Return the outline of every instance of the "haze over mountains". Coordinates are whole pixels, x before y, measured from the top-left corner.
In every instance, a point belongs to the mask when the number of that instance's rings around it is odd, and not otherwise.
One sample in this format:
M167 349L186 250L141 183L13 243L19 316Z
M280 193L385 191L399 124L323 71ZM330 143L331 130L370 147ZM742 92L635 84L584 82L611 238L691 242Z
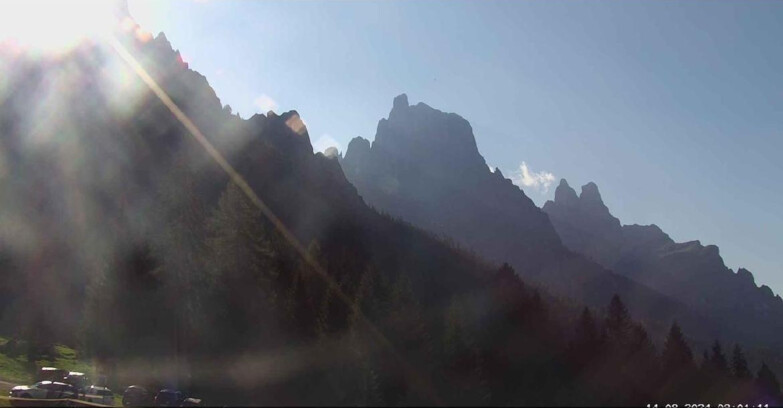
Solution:
M675 298L703 314L712 316L724 326L737 328L739 333L745 334L743 341L767 339L766 344L775 347L783 346L783 300L766 285L758 287L751 272L740 267L736 273L725 266L716 245L703 246L699 241L676 243L656 225L621 225L603 202L597 186L592 182L583 186L579 197L563 178L555 192L555 199L544 204L543 211L547 213L563 242L569 248L593 259L608 268Z
M395 98L389 119L380 119L374 142L358 137L352 140L341 163L346 175L368 204L380 210L452 239L493 261L511 263L521 275L542 285L557 294L598 306L614 293L620 294L636 315L650 322L678 319L695 339L721 338L746 341L765 347L777 347L783 339L781 312L783 304L768 287L756 288L747 270L735 275L725 267L715 246L703 247L697 243L675 244L656 227L621 226L604 205L596 184L585 185L579 198L564 180L555 192L555 200L540 209L515 185L498 170L490 171L479 152L469 123L458 115L439 111L424 104L409 105L406 94Z
M42 56L0 49L0 202L0 333L22 346L31 368L58 343L68 343L96 364L96 373L109 375L113 390L142 382L158 388L180 387L214 404L259 405L637 405L651 401L778 401L779 385L749 338L749 359L736 347L736 369L729 369L720 349L704 361L694 361L692 346L699 352L717 337L733 344L743 337L732 327L675 295L610 270L569 248L572 239L498 170L491 172L478 150L470 124L463 118L397 97L388 118L380 120L375 142L353 139L345 156L314 153L307 128L296 110L241 118L219 99L203 75L191 70L164 35L148 36L128 17L107 42L94 38L59 56ZM585 195L585 211L603 208L596 188L589 187ZM763 356L771 366L780 353ZM606 244L609 260L616 246Z

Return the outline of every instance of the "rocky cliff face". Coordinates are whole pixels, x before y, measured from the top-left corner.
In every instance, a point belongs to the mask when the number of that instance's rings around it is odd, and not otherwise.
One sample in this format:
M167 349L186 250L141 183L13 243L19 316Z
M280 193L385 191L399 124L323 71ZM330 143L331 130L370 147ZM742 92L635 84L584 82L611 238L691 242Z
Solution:
M528 196L498 170L490 171L478 150L470 124L459 115L442 112L423 103L410 105L406 95L399 95L394 101L389 117L379 121L374 142L358 137L351 141L341 163L346 176L367 203L380 210L446 237L494 262L510 262L519 274L557 294L597 307L603 307L614 293L618 293L627 301L634 313L662 331L675 319L690 327L688 332L709 337L707 319L696 318L681 304L639 283L614 273L566 248L546 214L534 205ZM619 229L619 221L611 216L601 200L596 186L586 186L580 198L568 188L559 188L556 195L578 213L583 206L606 214L590 228ZM587 233L575 229L570 235L562 235L563 241L576 242Z
M537 268L560 248L560 240L545 214L539 210L529 198L498 171L492 173L478 150L470 124L458 115L439 111L421 103L410 107L406 95L400 95L395 100L388 119L380 119L374 143L358 138L352 140L341 163L349 179L361 193L367 202L380 210L405 219L418 226L455 239L462 244L497 262L507 261L513 253L518 268Z
M676 243L657 226L623 225L609 211L602 201L596 185L590 182L583 187L579 198L566 181L562 180L552 201L548 201L543 207L567 247L595 260L604 266L679 300L700 313L712 316L723 325L735 327L745 334L745 341L773 345L783 344L783 301L766 286L757 287L750 271L740 268L736 273L725 266L717 247L713 245L704 246L698 241Z

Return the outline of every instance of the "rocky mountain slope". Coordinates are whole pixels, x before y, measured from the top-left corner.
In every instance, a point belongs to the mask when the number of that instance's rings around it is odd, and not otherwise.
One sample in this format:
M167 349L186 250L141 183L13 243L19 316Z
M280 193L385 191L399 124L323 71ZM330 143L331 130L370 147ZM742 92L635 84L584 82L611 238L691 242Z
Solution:
M341 163L346 176L368 204L382 211L448 238L494 262L510 262L521 275L558 295L595 306L601 306L616 293L628 302L632 311L662 333L672 320L679 320L694 335L706 339L714 334L709 319L693 314L682 304L642 284L612 272L565 247L548 217L525 193L497 170L491 171L478 150L470 123L458 115L437 110L423 103L410 105L405 94L395 98L389 117L379 121L375 138L372 143L360 136L351 141Z
M714 317L723 327L736 327L743 341L765 344L772 347L783 345L783 300L767 286L757 286L751 273L742 267L735 272L726 267L715 244L704 246L698 241L676 243L656 225L622 225L603 202L597 187L593 182L584 185L579 196L564 179L560 181L553 201L548 201L543 207L567 247L596 261L606 267L679 300L698 312Z

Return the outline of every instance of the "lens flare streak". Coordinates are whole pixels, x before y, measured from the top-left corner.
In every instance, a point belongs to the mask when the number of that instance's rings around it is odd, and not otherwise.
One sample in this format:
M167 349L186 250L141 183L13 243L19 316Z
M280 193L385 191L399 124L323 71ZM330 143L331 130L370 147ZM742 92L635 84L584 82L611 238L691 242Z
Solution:
M391 343L369 320L347 295L343 292L339 286L308 253L306 249L293 234L260 198L245 180L210 142L193 122L176 104L129 51L114 36L109 36L108 41L111 46L170 111L175 117L229 176L232 182L236 184L253 204L264 214L283 235L289 243L328 286L338 295L339 299L353 309L362 323L381 344L389 350L405 364L406 372L423 391L439 406L443 405L441 400L434 391L433 387L428 380L419 375L417 370L404 360Z

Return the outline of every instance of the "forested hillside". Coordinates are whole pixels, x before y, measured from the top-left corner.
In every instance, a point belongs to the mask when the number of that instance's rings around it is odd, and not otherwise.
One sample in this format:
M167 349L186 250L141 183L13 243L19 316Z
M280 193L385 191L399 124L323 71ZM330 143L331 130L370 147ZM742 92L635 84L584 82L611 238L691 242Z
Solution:
M152 38L132 24L114 31L114 40L86 42L66 55L38 56L4 50L0 62L0 123L1 321L3 334L26 344L29 362L59 342L79 347L117 387L140 383L183 388L213 404L382 405L444 404L455 405L616 405L673 402L775 401L781 394L773 373L763 367L748 367L739 346L730 366L720 346L704 361L694 357L686 334L673 321L663 347L656 350L646 329L632 319L621 298L601 290L603 308L585 308L579 300L563 299L522 280L511 266L482 258L423 230L368 207L344 175L338 160L313 153L306 127L296 111L241 118L223 106L203 76L189 69L162 34Z

